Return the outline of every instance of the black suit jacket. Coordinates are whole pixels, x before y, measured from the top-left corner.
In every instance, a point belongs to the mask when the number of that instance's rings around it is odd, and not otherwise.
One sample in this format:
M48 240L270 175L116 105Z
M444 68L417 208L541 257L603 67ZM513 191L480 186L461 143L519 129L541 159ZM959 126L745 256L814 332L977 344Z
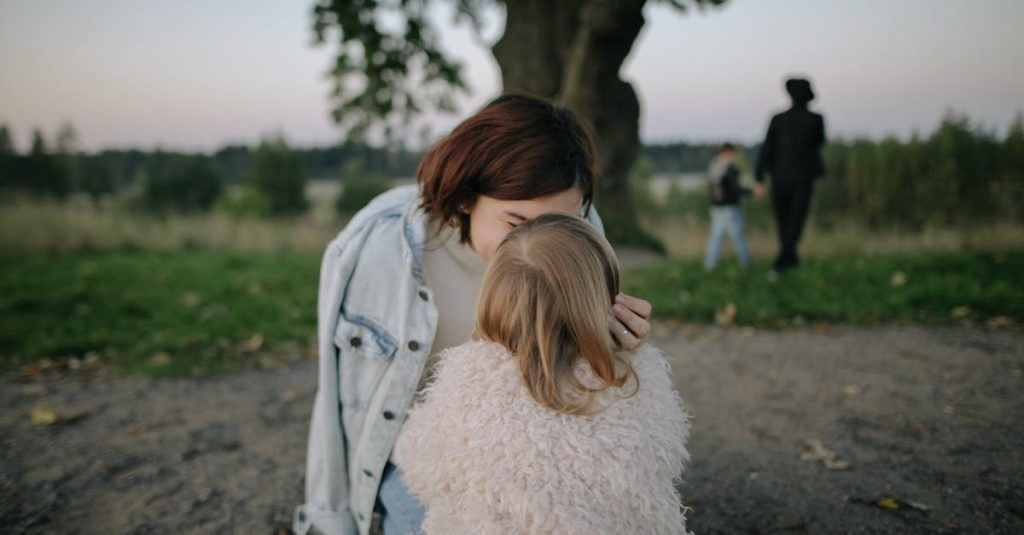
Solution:
M763 181L767 172L776 186L793 186L810 182L824 174L824 165L820 152L825 140L824 121L822 115L811 111L804 107L794 107L774 116L771 121L759 155L755 178L759 182Z

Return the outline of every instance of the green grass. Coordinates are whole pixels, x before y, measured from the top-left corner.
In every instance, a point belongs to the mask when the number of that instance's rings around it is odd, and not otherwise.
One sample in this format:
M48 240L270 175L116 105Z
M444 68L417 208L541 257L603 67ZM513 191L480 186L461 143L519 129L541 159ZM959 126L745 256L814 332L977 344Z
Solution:
M44 358L55 360L96 352L105 364L112 364L122 372L155 375L182 375L229 371L245 365L257 351L272 351L286 341L307 342L315 333L319 254L247 254L200 252L166 253L134 252L87 255L0 259L0 363L8 368Z
M815 258L807 259L799 269L781 275L773 282L767 275L767 267L761 266L748 270L737 268L731 258L712 273L704 273L699 260L671 261L661 266L626 274L624 290L653 302L656 317L706 323L715 321L716 313L732 303L736 310L732 323L743 325L772 326L804 322L821 322L851 324L875 324L885 322L906 322L940 324L968 319L976 321L1005 316L1019 322L1024 319L1024 286L1021 282L1024 271L1024 251L997 253L965 253L934 255L899 255Z
M257 358L283 349L299 354L315 334L319 253L144 252L139 251L67 256L0 257L0 367L12 370L43 359L54 361L96 353L103 363L124 373L175 376L224 372L251 365ZM1001 315L1024 322L1024 291L1020 282L1024 267L1024 250L994 254L966 253L936 255L809 258L800 269L770 282L763 267L742 271L727 259L719 269L706 275L697 260L672 260L663 265L626 274L624 290L653 302L656 318L708 323L731 302L736 308L734 324L764 326L792 325L797 317L806 323L869 324L892 322L947 324L967 319L985 321ZM905 284L893 285L895 272L904 273ZM256 336L263 337L258 349L249 346Z

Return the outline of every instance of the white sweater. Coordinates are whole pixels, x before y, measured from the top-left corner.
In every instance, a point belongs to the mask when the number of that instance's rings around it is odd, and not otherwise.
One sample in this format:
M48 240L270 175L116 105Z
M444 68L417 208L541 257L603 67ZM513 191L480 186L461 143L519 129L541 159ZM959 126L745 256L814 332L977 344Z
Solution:
M598 534L686 534L683 506L674 487L689 457L685 447L689 420L671 383L668 362L659 350L645 346L630 356L639 380L637 395L626 398L618 388L607 389L598 398L605 410L589 416L562 415L541 406L530 397L516 363L506 349L495 343L473 341L446 351L423 402L411 411L393 455L410 490L419 496L427 510L422 529L429 535L458 534ZM580 365L583 380L595 378L587 365Z

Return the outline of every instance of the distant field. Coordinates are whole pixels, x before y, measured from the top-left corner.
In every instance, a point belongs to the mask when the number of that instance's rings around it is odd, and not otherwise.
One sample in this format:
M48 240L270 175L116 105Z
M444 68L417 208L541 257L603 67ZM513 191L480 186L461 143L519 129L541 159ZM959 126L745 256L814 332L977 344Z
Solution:
M29 365L74 366L98 360L124 372L157 375L209 374L299 357L311 351L316 322L315 307L319 264L319 253L135 252L0 258L0 368L18 368ZM863 257L809 258L800 270L770 281L763 265L745 272L731 265L706 275L697 260L672 260L663 265L627 273L625 290L654 302L656 319L773 327L806 324L872 324L893 321L938 324L969 322L981 326L1000 327L1024 322L1024 291L1019 281L1024 269L1024 249L1011 252L908 256L886 255Z
M313 181L306 187L312 210L302 216L283 220L239 219L220 212L152 218L127 209L123 203L107 201L97 205L82 197L63 203L29 200L5 202L0 210L0 255L23 254L71 254L110 251L171 251L194 250L267 253L286 251L319 253L344 225L346 218L336 212L333 205L342 188L337 181ZM814 211L800 250L810 255L835 256L893 254L950 253L1024 249L1024 226L1002 225L965 229L943 228L906 232L894 230L868 230L852 222L840 222L826 229L816 227ZM707 236L708 208L699 176L691 175L657 175L642 183L651 196L635 195L642 226L661 241L670 255L685 258L702 256ZM744 204L750 246L755 255L765 259L775 253L775 230L767 199ZM409 184L409 179L394 183Z
M672 260L660 266L628 273L625 278L625 290L652 301L657 317L704 323L713 322L771 327L816 323L871 324L898 322L935 324L958 323L1003 326L1024 321L1024 285L1019 284L1024 268L1024 249L1010 252L986 253L812 257L805 260L799 269L774 277L768 275L769 262L761 261L745 271L729 260L711 273L705 273L699 259Z

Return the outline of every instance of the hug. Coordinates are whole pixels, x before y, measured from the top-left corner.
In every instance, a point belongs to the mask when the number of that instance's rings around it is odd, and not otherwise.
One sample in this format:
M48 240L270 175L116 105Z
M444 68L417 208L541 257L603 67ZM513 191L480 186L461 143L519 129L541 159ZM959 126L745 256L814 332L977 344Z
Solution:
M529 96L501 95L458 126L428 151L417 170L417 185L393 189L370 202L327 247L321 267L318 307L319 385L313 408L307 458L305 503L295 509L295 533L685 533L684 508L674 487L686 462L687 415L672 386L666 357L644 342L650 331L650 303L619 292L619 269L593 201L599 174L592 133L567 108Z

